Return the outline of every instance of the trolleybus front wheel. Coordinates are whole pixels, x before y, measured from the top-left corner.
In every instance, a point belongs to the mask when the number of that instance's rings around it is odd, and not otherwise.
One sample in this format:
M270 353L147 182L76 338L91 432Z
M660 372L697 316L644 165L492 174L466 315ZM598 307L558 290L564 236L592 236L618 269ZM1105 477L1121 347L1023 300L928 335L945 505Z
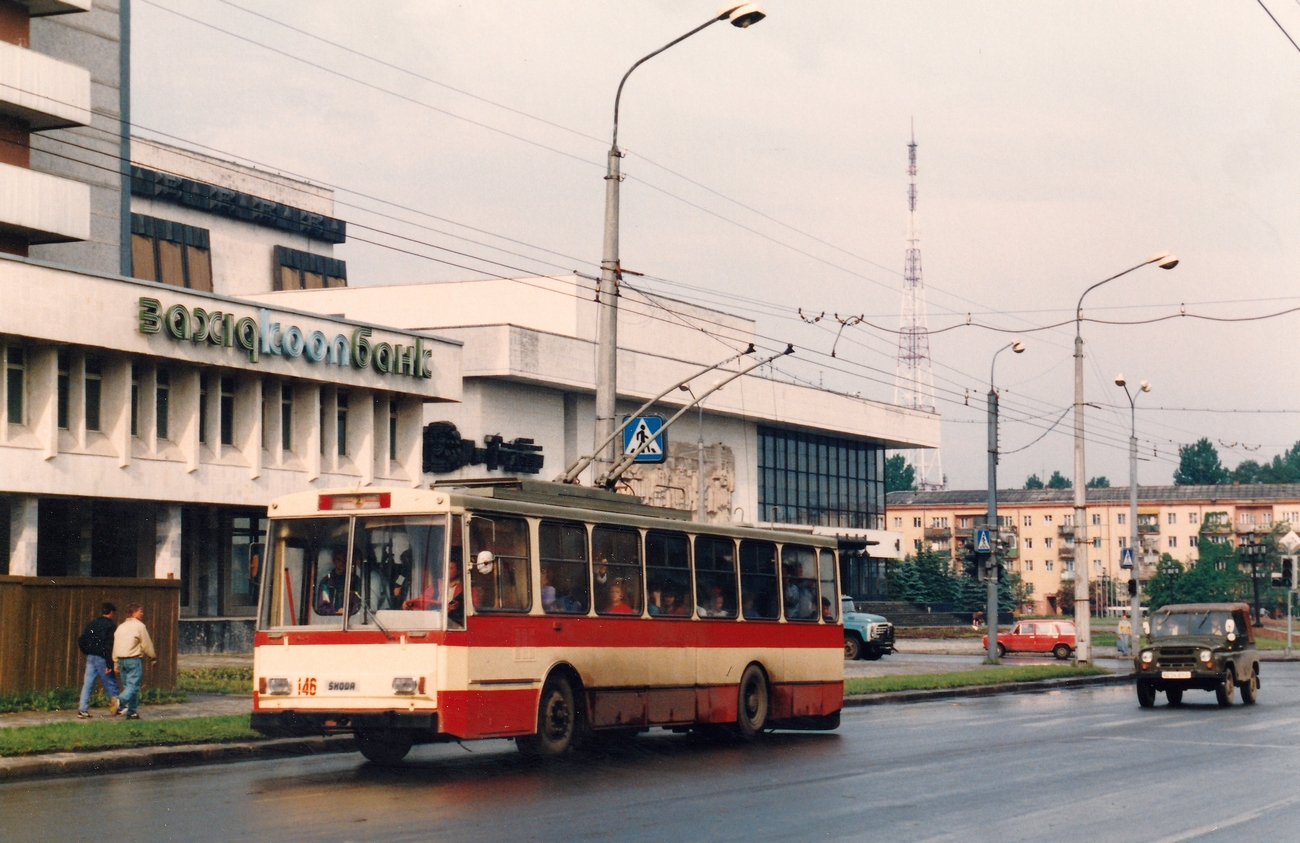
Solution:
M516 738L518 749L526 755L541 757L554 757L564 754L573 743L578 724L573 689L568 679L560 674L552 674L547 680L540 695L536 734Z
M359 750L368 761L379 766L390 766L399 763L409 752L413 744L412 738L396 732L377 731L373 732L355 732L355 739Z
M737 719L737 729L740 737L746 740L753 740L762 733L768 717L770 700L767 680L762 670L754 663L746 668L740 680Z

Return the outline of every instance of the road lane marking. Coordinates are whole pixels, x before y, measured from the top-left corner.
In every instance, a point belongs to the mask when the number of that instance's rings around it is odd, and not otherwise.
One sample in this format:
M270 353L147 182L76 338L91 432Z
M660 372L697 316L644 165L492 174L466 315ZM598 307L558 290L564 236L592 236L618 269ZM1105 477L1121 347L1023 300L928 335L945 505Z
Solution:
M1236 815L1210 825L1206 825L1177 834L1162 838L1152 843L1180 843L1260 818L1266 814L1285 808L1300 802L1300 795L1295 795Z
M1166 745L1175 744L1194 746L1265 749L1273 749L1293 751L1297 748L1297 744L1251 744L1236 742L1175 740L1104 735L1100 739L1115 741L1149 743Z

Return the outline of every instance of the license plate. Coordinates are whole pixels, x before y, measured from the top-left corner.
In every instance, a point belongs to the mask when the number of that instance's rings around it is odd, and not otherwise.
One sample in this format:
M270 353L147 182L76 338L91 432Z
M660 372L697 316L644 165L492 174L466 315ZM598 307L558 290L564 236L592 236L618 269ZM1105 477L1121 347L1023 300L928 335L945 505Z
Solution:
M1181 680L1191 679L1191 671L1163 671L1161 675L1161 679L1178 680L1183 679Z

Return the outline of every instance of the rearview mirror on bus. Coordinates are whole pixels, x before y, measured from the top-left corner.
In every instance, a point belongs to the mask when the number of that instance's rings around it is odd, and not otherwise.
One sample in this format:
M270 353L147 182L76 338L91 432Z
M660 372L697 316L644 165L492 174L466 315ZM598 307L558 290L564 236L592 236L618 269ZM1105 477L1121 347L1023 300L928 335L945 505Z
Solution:
M481 550L476 557L476 568L478 572L484 575L490 574L493 570L495 557L492 551L488 550Z

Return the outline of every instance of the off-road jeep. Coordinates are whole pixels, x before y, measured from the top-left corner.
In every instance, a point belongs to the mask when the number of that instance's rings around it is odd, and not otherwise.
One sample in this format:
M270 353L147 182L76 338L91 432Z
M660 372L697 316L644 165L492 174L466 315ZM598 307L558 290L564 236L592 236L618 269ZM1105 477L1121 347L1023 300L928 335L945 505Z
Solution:
M1215 691L1219 706L1231 706L1234 689L1239 688L1243 704L1254 704L1260 684L1258 655L1250 622L1250 608L1244 603L1167 605L1155 611L1143 625L1149 641L1135 655L1136 690L1140 706L1145 708L1154 706L1157 691L1164 691L1170 705L1180 705L1186 689Z

